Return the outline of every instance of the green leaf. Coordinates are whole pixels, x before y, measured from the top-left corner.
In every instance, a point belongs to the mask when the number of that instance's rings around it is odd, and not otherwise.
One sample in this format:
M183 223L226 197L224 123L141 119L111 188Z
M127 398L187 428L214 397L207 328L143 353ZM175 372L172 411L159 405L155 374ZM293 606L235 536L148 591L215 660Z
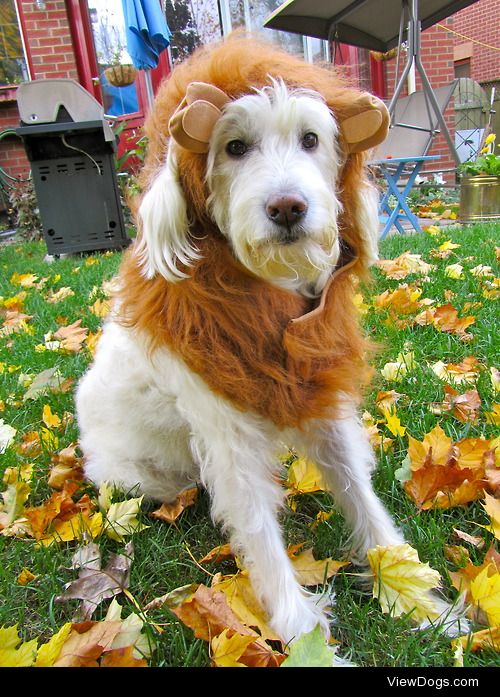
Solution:
M336 649L328 645L319 625L317 625L315 629L308 633L303 635L295 642L291 646L289 655L281 665L281 667L333 667L336 656Z

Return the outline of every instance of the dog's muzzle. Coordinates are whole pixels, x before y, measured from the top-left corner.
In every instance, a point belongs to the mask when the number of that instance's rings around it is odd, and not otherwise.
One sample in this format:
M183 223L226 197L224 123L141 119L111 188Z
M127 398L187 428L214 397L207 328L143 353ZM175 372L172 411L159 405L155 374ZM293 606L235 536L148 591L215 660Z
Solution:
M284 244L290 244L297 241L303 233L303 228L301 224L308 210L308 204L303 196L295 192L291 193L281 194L270 196L266 204L266 214L269 220L273 222L278 228L277 232L279 241Z

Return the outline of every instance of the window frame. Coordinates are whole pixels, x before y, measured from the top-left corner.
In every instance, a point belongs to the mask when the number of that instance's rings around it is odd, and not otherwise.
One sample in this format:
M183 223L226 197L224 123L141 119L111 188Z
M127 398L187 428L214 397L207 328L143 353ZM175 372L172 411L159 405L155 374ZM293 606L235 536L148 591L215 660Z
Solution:
M29 44L27 37L26 22L21 0L13 0L14 6L16 13L23 51L29 80L34 80L34 69ZM0 85L0 101L16 100L17 85Z

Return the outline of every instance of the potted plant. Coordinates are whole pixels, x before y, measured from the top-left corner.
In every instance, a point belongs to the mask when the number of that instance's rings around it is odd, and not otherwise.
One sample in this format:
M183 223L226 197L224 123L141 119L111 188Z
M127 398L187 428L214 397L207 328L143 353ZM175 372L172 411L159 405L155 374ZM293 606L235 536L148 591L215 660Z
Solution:
M460 211L459 218L461 222L496 221L500 221L500 156L494 153L496 134L491 134L485 139L484 146L475 160L462 163L459 168L461 174L460 195Z

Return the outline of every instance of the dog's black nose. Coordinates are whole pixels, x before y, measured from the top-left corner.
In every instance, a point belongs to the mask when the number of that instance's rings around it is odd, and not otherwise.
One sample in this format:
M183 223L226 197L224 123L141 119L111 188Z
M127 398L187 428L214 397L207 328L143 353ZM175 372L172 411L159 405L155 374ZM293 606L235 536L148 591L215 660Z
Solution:
M306 200L299 194L294 192L285 194L274 195L269 198L266 205L266 213L269 219L278 225L289 228L299 221L304 216L307 211L308 206Z

